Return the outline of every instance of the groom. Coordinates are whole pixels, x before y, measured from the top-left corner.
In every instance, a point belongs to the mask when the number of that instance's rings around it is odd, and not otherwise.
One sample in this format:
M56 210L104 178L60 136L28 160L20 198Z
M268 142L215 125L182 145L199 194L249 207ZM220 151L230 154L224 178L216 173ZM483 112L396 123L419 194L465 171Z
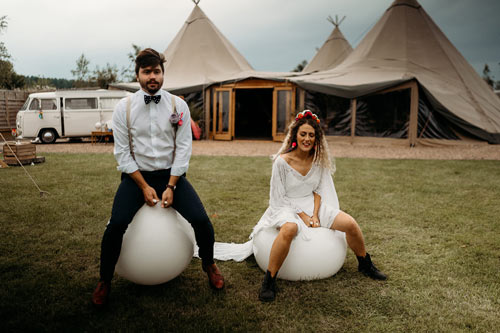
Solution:
M161 207L173 207L192 225L202 261L202 267L208 276L209 284L218 291L224 287L224 279L213 259L214 229L197 194L185 176L188 169L192 148L192 141L189 108L185 102L162 89L164 70L164 55L150 48L140 51L135 61L136 65L135 70L141 89L128 98L123 99L116 105L113 115L114 154L118 164L118 170L122 171L121 182L115 195L110 221L104 233L101 246L100 280L92 296L92 303L98 307L107 304L115 267L119 257L124 233L136 213L144 203L150 206L161 203Z

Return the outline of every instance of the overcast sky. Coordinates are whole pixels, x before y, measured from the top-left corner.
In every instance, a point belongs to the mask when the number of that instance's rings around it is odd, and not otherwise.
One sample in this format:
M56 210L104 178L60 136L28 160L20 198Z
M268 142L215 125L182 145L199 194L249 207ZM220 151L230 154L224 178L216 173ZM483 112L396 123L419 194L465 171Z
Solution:
M194 5L192 0L151 0L147 1L117 0L0 0L0 16L8 15L8 27L0 37L12 56L15 70L20 74L72 79L71 70L76 68L76 60L83 52L90 61L91 71L98 65L102 67L109 63L120 68L129 66L127 55L132 49L132 44L164 51L190 14ZM201 0L200 7L218 28L233 44L256 70L269 71L290 71L303 60L310 60L331 32L334 26L325 19L329 16L347 17L339 28L354 48L394 0ZM488 63L496 79L500 81L500 0L419 0L421 5L478 73L482 73L484 64Z

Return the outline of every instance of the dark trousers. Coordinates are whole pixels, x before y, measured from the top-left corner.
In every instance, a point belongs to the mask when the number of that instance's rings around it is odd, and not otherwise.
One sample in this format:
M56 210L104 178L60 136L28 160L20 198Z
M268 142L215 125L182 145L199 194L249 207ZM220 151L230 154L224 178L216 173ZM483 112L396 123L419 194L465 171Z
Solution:
M124 173L121 177L121 182L115 195L110 221L104 233L101 246L100 277L102 281L110 282L113 276L116 264L120 254L124 233L135 215L145 202L143 192L129 175ZM178 211L193 227L197 244L199 248L199 254L204 265L213 264L214 229L202 203L194 189L185 177L181 176L176 185L172 207ZM149 172L141 171L146 182L154 188L160 201L170 176L170 169Z

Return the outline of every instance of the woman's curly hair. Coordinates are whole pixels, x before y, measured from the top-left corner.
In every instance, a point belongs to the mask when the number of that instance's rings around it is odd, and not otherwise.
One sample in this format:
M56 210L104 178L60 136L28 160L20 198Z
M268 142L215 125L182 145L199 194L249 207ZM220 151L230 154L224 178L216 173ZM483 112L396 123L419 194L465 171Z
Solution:
M324 132L319 124L319 118L309 110L304 110L303 112L299 113L293 122L288 126L287 134L279 151L273 156L273 161L282 154L289 152L297 148L297 134L299 129L303 124L307 124L313 127L315 131L315 140L314 147L311 149L310 154L314 155L313 162L325 168L330 169L332 173L335 171L335 165L330 157L328 145Z

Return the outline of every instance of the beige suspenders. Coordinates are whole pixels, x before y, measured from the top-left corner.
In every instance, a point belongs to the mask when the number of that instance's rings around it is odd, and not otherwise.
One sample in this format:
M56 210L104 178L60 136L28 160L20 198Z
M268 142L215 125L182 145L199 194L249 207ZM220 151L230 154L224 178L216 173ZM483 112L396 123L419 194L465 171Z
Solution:
M127 99L126 120L128 132L129 145L130 153L133 159L135 160L135 157L133 149L132 141L130 117L131 103L131 98L129 95L127 98Z
M130 116L131 110L131 97L130 95L127 99L126 120L126 121L128 132L129 143L130 153L133 159L135 160L135 155L133 149L132 141L131 128ZM172 164L175 157L176 143L176 136L177 126L174 126L174 144L173 157ZM175 96L171 94L172 98L171 100L172 106L173 108L172 113L177 113L175 100Z

